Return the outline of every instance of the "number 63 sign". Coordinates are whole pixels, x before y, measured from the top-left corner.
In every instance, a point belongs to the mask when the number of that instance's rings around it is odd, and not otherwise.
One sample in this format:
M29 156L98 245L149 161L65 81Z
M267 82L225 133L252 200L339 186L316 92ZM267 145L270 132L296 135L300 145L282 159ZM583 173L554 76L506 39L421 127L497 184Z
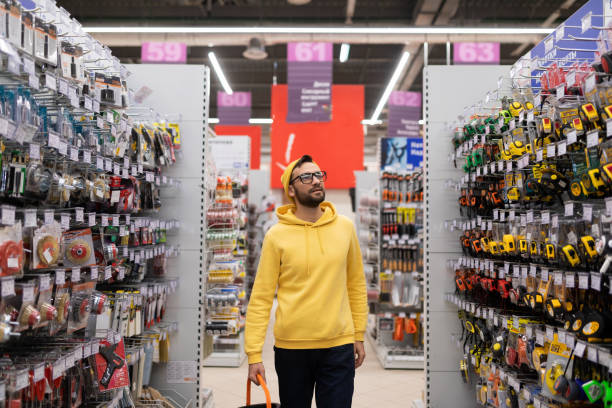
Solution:
M453 60L455 64L499 64L500 60L500 43L470 42L460 42L454 44Z

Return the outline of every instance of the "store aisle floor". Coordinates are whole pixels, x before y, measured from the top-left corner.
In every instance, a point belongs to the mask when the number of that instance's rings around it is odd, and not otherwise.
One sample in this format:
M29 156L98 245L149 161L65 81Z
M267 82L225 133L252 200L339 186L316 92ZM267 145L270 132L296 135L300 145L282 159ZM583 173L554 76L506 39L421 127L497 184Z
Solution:
M420 370L384 370L380 364L370 343L366 339L366 361L356 372L353 408L369 408L373 407L390 408L409 408L413 400L421 398L424 387L424 372ZM203 375L202 381L205 387L212 388L216 408L236 408L245 404L246 384L248 365L246 360L240 368L228 368L204 367L202 371ZM279 403L277 378L274 366L273 337L272 333L273 321L270 322L263 351L263 357L267 378L273 401ZM262 390L258 387L254 387L252 403L266 401Z

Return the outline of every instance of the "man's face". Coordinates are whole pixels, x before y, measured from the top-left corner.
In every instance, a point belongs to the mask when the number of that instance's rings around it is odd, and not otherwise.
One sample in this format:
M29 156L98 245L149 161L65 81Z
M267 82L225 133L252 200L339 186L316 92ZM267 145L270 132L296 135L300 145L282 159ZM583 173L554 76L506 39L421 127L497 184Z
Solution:
M324 182L313 176L311 184L304 184L298 176L307 173L314 173L320 171L320 169L315 163L304 163L301 167L294 169L292 177L295 181L289 186L289 195L295 199L300 204L306 207L314 208L319 206L325 199L325 193Z

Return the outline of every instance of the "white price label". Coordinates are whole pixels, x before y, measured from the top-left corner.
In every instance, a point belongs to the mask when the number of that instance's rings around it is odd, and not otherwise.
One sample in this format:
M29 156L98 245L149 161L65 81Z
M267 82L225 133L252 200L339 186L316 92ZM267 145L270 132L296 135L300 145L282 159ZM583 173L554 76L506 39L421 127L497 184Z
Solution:
M88 226L95 226L96 224L96 213L89 213L88 216Z
M65 284L65 270L61 269L55 271L55 281L56 285L61 286Z
M76 267L71 269L71 281L74 282L79 282L80 280L80 275L81 269L78 267Z
M44 223L46 224L50 224L54 222L54 210L45 210L44 213Z
M583 204L583 220L588 221L586 222L591 222L592 218L592 205L589 205Z
M119 225L120 219L119 221L120 215L118 214L113 214L112 217L112 225L115 226L119 226Z
M84 209L80 207L76 207L75 210L75 221L78 222L84 222Z
M79 153L79 152L78 148L74 147L70 147L70 152L69 157L70 155L70 160L74 161L78 161Z
M566 141L562 141L558 143L557 148L557 152L558 156L565 155L567 151L567 145Z
M554 144L548 144L547 147L547 156L548 158L555 157L556 153L556 145Z
M567 145L571 145L577 142L577 133L575 129L571 129L567 134Z
M29 148L29 153L30 159L36 159L36 160L40 159L40 145L36 143L30 143Z
M106 266L104 270L105 274L104 276L104 280L109 280L112 276L112 267L110 266Z
M108 172L112 172L113 168L112 167L113 164L111 159L109 158L105 158L104 161L104 170Z
M49 131L48 140L48 146L54 148L59 148L60 138L59 134L55 133L56 132Z
M61 214L60 219L60 223L62 228L65 229L69 229L70 225L70 215L66 214Z
M34 286L24 286L23 288L22 299L24 303L29 303L34 301Z
M566 217L570 217L574 215L574 203L570 202L566 202L564 206L564 214Z
M599 291L601 290L601 274L597 272L593 272L592 274L591 272L591 289L593 289Z
M541 162L543 159L543 150L544 149L540 148L536 150L536 160L537 162Z
M83 153L83 162L89 164L91 163L91 152L88 150L84 150Z
M104 227L105 227L109 225L108 220L108 215L106 214L102 214L100 215L101 221L101 226Z
M598 145L599 143L599 135L597 130L594 130L587 133L587 147L593 147Z
M97 169L104 170L104 162L103 157L102 157L98 155L96 158L96 165Z
M45 86L49 89L55 91L57 91L57 80L55 76L49 73L45 73Z
M586 345L584 342L580 341L578 341L574 349L574 355L581 358L584 356L584 353L586 349Z
M91 280L96 281L98 280L98 267L96 266L92 266L90 269L90 276Z
M67 152L68 146L66 142L62 140L60 140L58 145L58 149L57 149L59 153L60 154L64 156L68 155L67 154Z
M84 97L84 108L89 111L92 112L93 110L93 102L92 98L86 95Z
M64 95L68 96L68 83L67 81L63 79L59 79L59 93Z

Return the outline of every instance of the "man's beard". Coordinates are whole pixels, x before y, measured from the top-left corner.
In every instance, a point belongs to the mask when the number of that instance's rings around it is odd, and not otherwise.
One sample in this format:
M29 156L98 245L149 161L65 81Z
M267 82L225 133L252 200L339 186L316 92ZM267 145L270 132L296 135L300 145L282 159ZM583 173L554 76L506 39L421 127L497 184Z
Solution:
M313 197L311 192L302 194L296 188L295 192L296 196L295 197L298 202L304 207L315 208L319 206L325 199L325 190L321 189L323 195L319 198L317 197Z

